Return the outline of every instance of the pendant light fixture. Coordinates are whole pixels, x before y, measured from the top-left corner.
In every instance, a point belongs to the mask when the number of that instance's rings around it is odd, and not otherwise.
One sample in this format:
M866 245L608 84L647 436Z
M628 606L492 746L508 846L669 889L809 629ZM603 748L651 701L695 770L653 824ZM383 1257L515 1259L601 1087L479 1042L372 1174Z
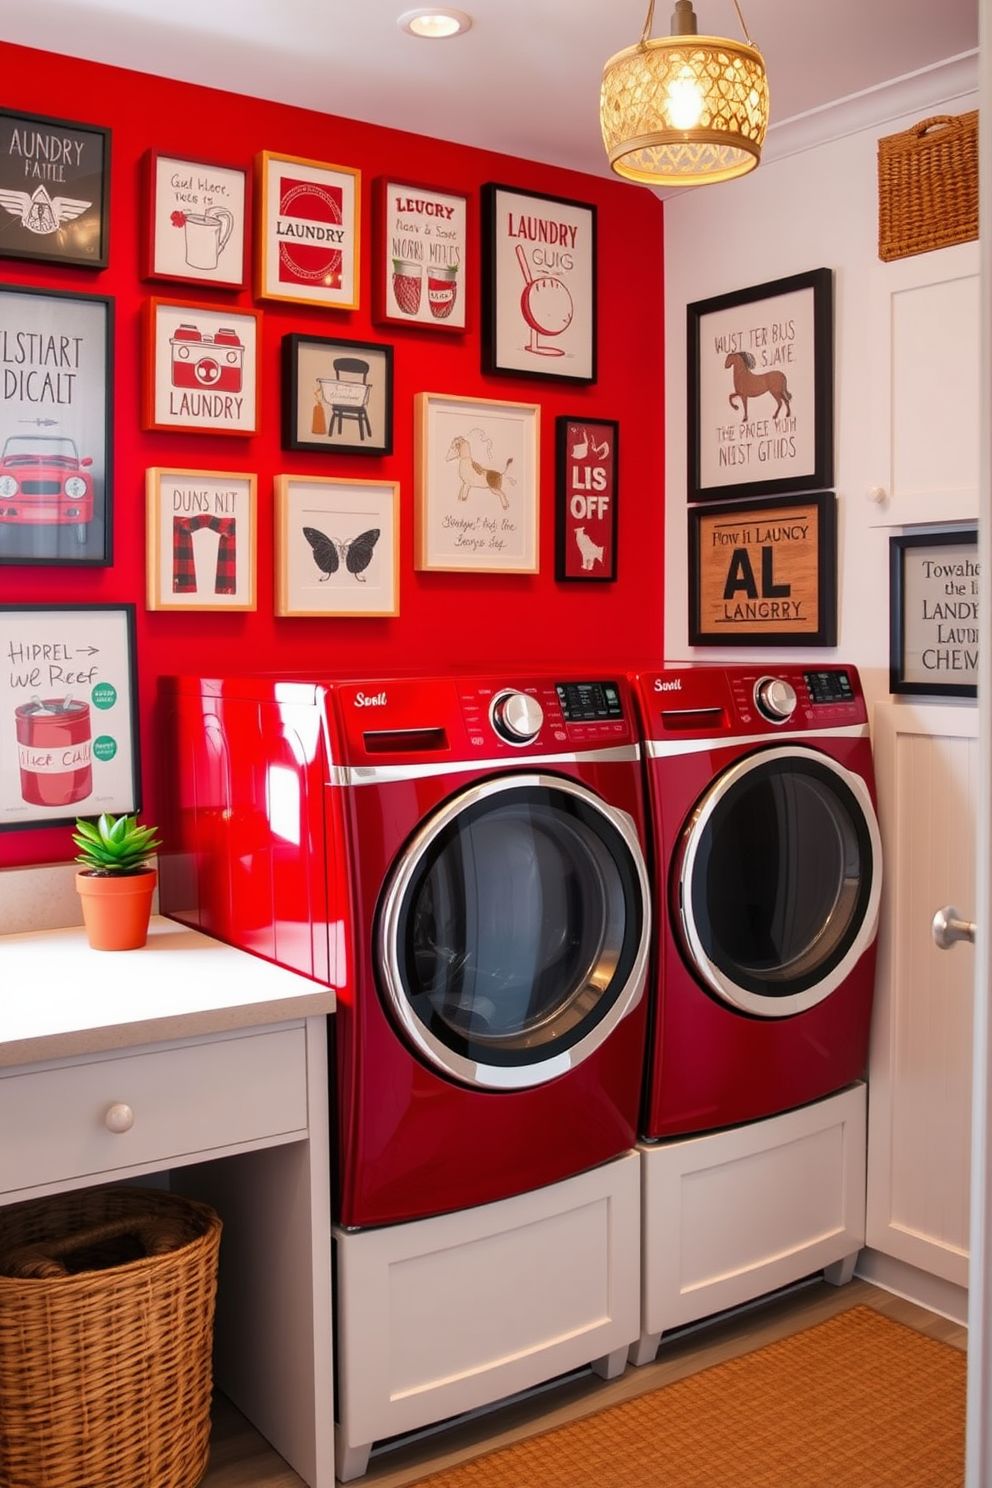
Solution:
M676 0L670 37L650 39L655 0L650 0L641 42L610 57L604 68L601 96L601 127L610 165L617 174L634 181L654 186L691 186L727 180L746 173L758 165L768 121L768 88L762 56L750 40L737 0L733 1L746 41L742 44L718 37L697 35L697 23L691 0Z

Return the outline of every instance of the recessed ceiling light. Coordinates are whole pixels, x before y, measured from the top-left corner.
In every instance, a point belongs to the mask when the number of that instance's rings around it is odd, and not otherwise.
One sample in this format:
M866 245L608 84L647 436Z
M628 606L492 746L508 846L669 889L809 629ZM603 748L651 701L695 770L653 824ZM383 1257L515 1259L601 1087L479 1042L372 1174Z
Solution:
M436 39L444 39L464 33L472 27L472 18L464 12L451 9L433 9L423 8L406 12L399 17L397 24L412 35L423 38Z

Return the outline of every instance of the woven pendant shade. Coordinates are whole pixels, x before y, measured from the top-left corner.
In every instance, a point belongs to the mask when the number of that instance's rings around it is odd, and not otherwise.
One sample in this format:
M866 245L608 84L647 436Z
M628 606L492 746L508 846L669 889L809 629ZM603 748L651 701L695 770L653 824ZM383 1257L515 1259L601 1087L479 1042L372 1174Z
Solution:
M750 171L758 164L768 122L768 89L762 56L754 46L717 37L680 34L660 39L646 39L654 3L641 42L616 54L605 64L601 95L601 127L610 165L615 172L630 180L657 186L685 186L727 180Z

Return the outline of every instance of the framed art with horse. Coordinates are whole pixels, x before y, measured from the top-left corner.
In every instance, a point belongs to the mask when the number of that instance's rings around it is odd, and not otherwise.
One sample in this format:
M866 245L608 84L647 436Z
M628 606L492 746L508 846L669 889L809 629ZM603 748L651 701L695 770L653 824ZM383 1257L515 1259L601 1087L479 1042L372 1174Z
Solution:
M697 502L755 494L776 495L827 489L833 481L833 274L829 268L820 268L688 305L687 310L688 412L688 501Z

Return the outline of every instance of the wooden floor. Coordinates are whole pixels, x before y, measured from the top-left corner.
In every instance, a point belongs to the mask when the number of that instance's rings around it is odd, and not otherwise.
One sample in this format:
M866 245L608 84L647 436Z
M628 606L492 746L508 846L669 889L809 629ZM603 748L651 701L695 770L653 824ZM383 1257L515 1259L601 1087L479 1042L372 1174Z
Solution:
M654 1363L637 1369L629 1366L618 1380L604 1381L584 1370L507 1405L419 1436L375 1448L367 1475L356 1481L360 1488L404 1488L427 1474L654 1389L808 1327L855 1305L868 1305L927 1334L965 1350L967 1333L963 1327L858 1279L839 1289L817 1280L665 1340ZM210 1466L200 1488L301 1488L302 1482L226 1400L218 1399L215 1405Z

